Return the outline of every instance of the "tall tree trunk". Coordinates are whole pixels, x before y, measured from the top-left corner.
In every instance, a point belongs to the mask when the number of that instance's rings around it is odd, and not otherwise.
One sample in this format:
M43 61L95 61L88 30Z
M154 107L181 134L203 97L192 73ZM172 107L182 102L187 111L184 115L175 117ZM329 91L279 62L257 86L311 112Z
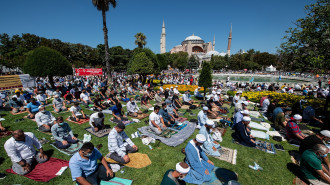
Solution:
M109 82L112 81L111 78L111 68L109 58L109 54L108 37L108 30L106 24L106 14L105 10L102 10L103 24L104 39L105 51L105 57L106 69L108 81L108 85L110 85Z

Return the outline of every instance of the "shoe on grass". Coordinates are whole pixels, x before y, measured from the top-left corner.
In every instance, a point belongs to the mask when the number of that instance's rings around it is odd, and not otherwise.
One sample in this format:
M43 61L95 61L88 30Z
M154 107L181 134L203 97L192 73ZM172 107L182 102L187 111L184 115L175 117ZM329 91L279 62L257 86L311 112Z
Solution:
M2 173L0 173L0 179L4 179L6 176L6 174Z

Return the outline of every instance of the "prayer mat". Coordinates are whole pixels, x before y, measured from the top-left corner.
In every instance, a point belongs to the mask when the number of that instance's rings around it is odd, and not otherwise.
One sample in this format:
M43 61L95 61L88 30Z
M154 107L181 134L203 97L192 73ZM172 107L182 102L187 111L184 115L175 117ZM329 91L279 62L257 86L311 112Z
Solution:
M134 118L139 119L140 119L140 120L145 118L149 116L149 114L145 113L141 114L138 114L138 116Z
M11 136L12 132L13 131L7 131L9 130L5 131L0 131L0 138L7 137L7 136Z
M177 134L177 131L171 129L167 129L165 130L158 136L166 138L170 138L174 135ZM153 133L154 135L154 131L150 128L147 129L147 130L149 133Z
M85 119L80 119L80 121L78 122L70 120L68 116L68 118L66 120L70 122L75 123L80 125L85 123L89 121L89 118Z
M307 183L298 177L296 176L293 180L293 185L308 185L308 183Z
M177 134L171 136L171 138L167 138L161 137L155 134L148 131L148 129L151 127L147 126L145 126L137 129L141 132L141 133L145 135L159 140L163 143L169 146L175 147L181 144L193 134L195 130L196 125L195 123L191 123L189 122L186 127L181 130L177 132Z
M58 113L54 111L51 111L52 113L57 114L61 114L71 112L68 110L66 111L61 111Z
M43 134L52 135L52 133L50 132L44 132L40 131L37 127L36 129L37 131L43 133Z
M180 124L178 123L176 123L171 126L171 128L178 131L181 130L186 127L189 122L187 123L188 122L184 122Z
M252 121L259 122L263 122L266 121L262 118L250 117Z
M310 128L305 124L298 124L298 125L301 131L302 130L310 130Z
M250 116L257 118L261 115L260 114L258 111L250 111Z
M223 168L214 167L214 169L210 173L211 177L211 181L207 182L205 182L201 185L215 185L228 184L228 182L233 180L236 181L238 180L238 177L236 173L230 170Z
M188 105L183 105L182 104L181 109L189 109L190 106Z
M56 147L55 142L51 144L50 145L54 147L56 149L62 153L63 153L67 155L71 156L75 153L82 147L83 143L84 142L80 141L75 144L71 144L71 146L69 148L65 149L60 149Z
M127 126L131 124L136 123L134 121L128 120L126 121L121 121Z
M101 181L100 185L131 185L133 181L128 179L118 178L120 177L115 177L110 180L108 181Z
M249 124L250 127L256 129L266 131L270 131L268 130L270 129L265 127L260 124L253 121L252 120Z
M99 132L94 132L92 128L93 127L87 127L89 128L85 128L85 130L95 136L100 138L106 136L108 136L109 132L110 134L111 128L107 128L97 131Z
M225 104L225 103L221 106L228 109L231 107L229 104Z
M27 113L27 111L20 111L16 113L15 113L11 111L9 112L13 115L17 115L25 113Z
M180 117L179 118L175 118L175 120L181 123L182 122L186 121L188 118Z
M276 153L275 149L274 144L264 141L257 140L255 141L257 146L255 147L258 149L267 153L273 154L277 154Z
M222 148L219 150L220 155L221 153L220 157L214 157L220 160L225 161L227 162L235 165L236 163L237 155L237 151L236 149L232 149L224 147L220 147Z
M110 110L102 110L102 113L107 114L112 114L112 111Z
M148 166L152 163L150 159L147 154L138 153L138 152L136 153L128 153L129 159L130 157L130 162L126 164L123 164L124 166L134 168L143 168ZM110 155L108 154L105 158L106 161L110 163L119 163L108 157Z
M251 135L255 137L256 138L265 139L269 140L269 135L267 133L260 131L255 130L251 130Z
M32 180L36 181L45 182L49 182L49 181L57 176L56 174L60 171L62 167L68 167L69 165L69 161L64 160L56 158L50 158L49 160L43 163L41 163L37 164L33 170L31 172L24 176ZM9 173L16 174L12 169L7 169L6 172Z

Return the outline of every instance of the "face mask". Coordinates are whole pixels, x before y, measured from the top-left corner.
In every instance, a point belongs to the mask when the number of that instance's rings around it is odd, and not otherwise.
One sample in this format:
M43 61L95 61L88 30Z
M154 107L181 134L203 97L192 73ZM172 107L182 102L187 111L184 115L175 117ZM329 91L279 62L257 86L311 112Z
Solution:
M83 155L84 157L88 157L89 158L92 154L93 153L88 153Z
M135 106L135 102L131 102L133 106L134 104Z
M65 124L62 122L58 124L61 126L63 126Z
M44 113L47 111L43 110L40 112Z

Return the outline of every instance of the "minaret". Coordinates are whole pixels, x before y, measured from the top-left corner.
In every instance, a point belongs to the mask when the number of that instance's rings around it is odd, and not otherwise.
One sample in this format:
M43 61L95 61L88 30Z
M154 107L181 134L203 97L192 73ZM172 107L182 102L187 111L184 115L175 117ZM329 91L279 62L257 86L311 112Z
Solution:
M230 34L229 32L228 42L227 55L230 55L231 46L232 34L232 26L231 24Z
M213 47L213 51L215 51L215 34L214 34Z
M165 27L165 23L163 19L162 31L160 41L160 51L161 55L162 53L166 53L166 38Z

